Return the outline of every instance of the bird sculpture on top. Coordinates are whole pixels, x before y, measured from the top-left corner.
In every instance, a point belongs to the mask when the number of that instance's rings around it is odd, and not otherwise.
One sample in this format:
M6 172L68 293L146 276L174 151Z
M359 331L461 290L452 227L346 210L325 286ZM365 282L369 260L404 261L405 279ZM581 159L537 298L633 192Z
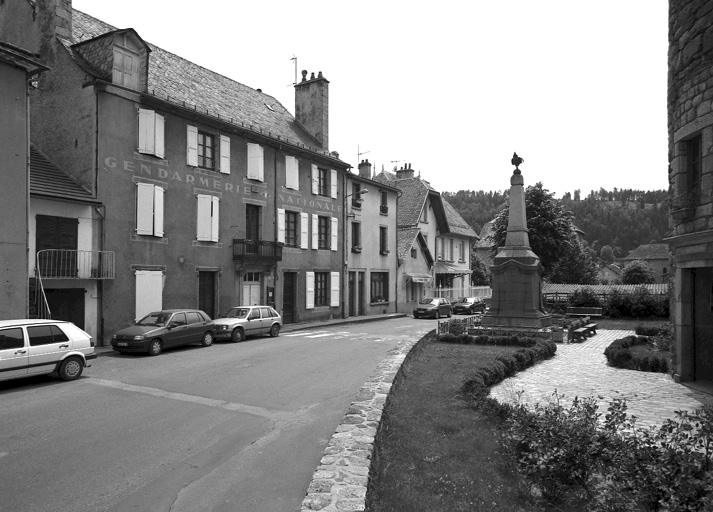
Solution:
M511 160L512 166L513 164L516 168L514 172L516 174L520 174L519 165L523 163L524 159L518 156L516 152L514 152L513 157Z

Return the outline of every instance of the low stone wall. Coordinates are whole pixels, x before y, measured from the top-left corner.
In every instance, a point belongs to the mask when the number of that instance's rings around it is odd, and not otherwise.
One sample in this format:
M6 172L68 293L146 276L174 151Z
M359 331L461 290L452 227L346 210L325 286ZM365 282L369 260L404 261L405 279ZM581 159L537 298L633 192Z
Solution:
M399 343L380 364L374 374L362 387L330 440L318 467L314 473L301 507L302 512L319 510L325 512L363 511L365 508L368 479L374 444L374 440L386 400L394 380L405 358L418 339L410 339Z

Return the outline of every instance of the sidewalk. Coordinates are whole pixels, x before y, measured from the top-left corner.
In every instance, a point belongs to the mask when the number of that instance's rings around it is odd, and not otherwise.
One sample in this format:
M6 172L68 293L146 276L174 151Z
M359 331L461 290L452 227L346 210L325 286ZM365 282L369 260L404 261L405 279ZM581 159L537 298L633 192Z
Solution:
M565 397L564 402L569 404L574 397L594 397L601 413L605 415L609 401L615 398L625 399L628 406L628 414L637 416L637 424L644 427L662 424L665 419L673 419L677 410L694 410L706 404L713 404L713 396L694 388L677 383L667 374L620 369L609 366L604 355L604 350L610 343L633 333L632 331L614 330L600 330L597 334L581 343L558 344L556 355L492 387L490 396L502 402L513 402L518 399L517 394L522 391L519 401L529 404L551 402L554 390Z
M405 313L393 313L389 314L374 315L334 319L323 321L288 324L282 324L281 333L291 332L305 330L326 328L331 326L353 324L399 318L407 316ZM111 354L117 354L110 345L106 346L95 347L95 352L99 357Z

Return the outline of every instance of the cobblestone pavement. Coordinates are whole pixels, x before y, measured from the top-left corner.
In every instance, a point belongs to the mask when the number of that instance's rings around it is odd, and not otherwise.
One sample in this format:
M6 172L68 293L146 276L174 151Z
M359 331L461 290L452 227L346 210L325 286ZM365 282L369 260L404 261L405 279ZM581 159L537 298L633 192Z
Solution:
M551 402L555 389L568 404L575 397L594 397L597 401L600 413L606 414L608 402L615 398L626 399L628 407L627 412L637 418L637 426L644 427L662 424L665 419L674 418L676 410L693 410L707 404L713 404L713 396L689 388L676 382L667 374L644 372L614 368L607 365L604 350L612 341L634 333L632 331L612 330L600 330L596 335L581 343L557 344L557 352L554 357L512 377L491 388L490 396L502 402L517 400L517 392L523 391L520 401L530 404Z

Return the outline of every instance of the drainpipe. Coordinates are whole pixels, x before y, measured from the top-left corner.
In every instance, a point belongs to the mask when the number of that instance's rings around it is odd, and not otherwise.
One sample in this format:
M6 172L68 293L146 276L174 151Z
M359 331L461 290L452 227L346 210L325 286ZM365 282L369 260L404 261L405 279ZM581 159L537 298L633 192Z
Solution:
M342 318L347 319L349 306L345 307L347 303L348 297L347 286L348 288L348 277L349 273L348 266L348 228L347 205L346 199L347 193L347 175L345 171L342 186L342 211L343 239L342 243L343 253L343 270L341 278L342 283L341 290Z
M30 170L31 166L30 147L30 118L31 114L30 109L30 81L31 77L28 76L25 82L25 86L26 102L25 100L26 116L25 120L26 128L26 139L25 143L26 155L26 188L25 197L26 201L25 216L25 229L26 233L25 240L26 247L24 267L27 273L25 287L27 294L24 306L25 318L29 318L29 260L30 256L29 233L30 219L31 215L30 210ZM34 277L37 281L37 276Z

